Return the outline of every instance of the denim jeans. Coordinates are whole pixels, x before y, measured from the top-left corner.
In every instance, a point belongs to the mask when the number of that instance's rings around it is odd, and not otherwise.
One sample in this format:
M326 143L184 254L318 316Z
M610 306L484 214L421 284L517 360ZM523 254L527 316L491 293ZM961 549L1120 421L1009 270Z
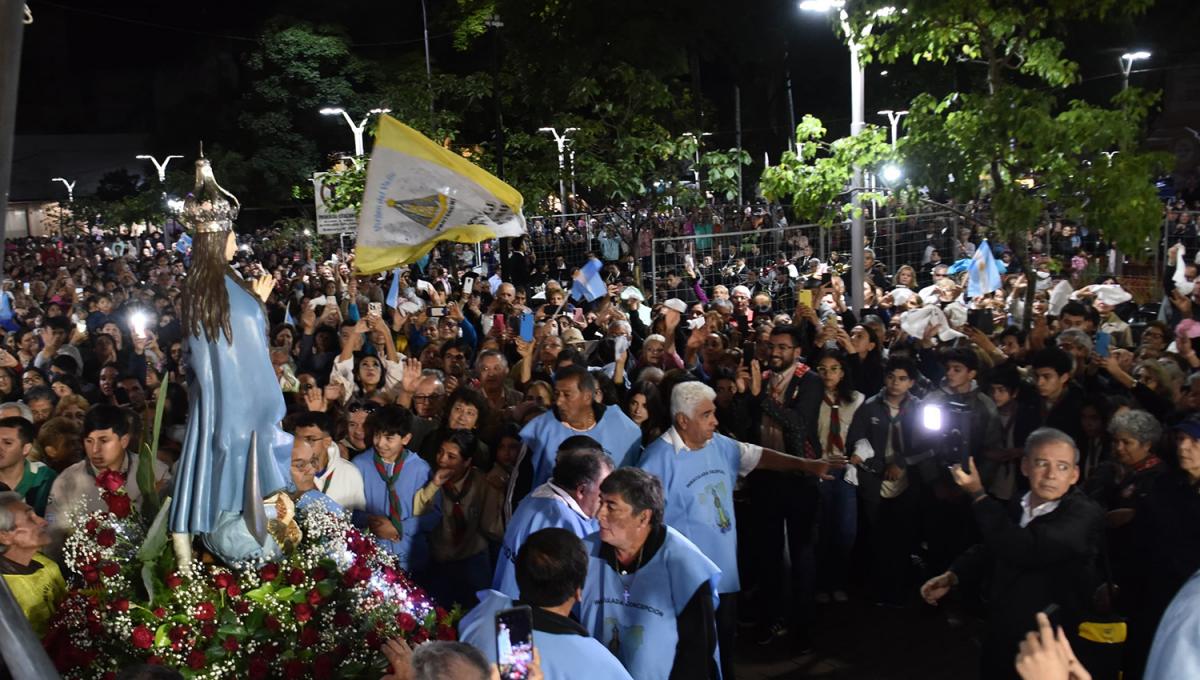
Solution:
M816 550L817 572L817 589L823 591L846 590L850 558L857 534L857 487L844 481L844 470L833 474L834 479L821 481L819 487L818 533Z

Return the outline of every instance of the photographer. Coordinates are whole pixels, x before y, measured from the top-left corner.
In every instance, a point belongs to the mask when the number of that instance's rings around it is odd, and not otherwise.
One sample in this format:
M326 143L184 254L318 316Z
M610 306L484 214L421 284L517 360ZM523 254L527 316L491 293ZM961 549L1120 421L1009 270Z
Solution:
M1029 479L1030 490L1018 501L1006 505L986 493L972 457L967 471L957 464L951 469L956 484L971 498L971 508L983 540L958 557L946 572L927 581L921 588L921 596L934 606L959 584L983 581L990 583L987 601L991 604L980 664L983 679L1016 677L1012 665L1013 654L1035 614L1053 604L1058 605L1060 621L1066 631L1074 631L1089 609L1092 595L1100 580L1094 566L1102 542L1103 518L1101 508L1072 486L1079 480L1079 452L1074 442L1065 432L1043 427L1030 435L1021 464L1022 473Z

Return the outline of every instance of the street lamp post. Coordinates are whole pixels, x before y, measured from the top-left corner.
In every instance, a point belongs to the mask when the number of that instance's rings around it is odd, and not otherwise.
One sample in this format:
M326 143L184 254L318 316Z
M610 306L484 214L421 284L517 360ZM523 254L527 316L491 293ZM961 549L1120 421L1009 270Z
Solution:
M838 9L840 22L847 39L850 52L851 86L851 137L859 134L865 126L864 115L864 93L865 72L861 63L861 37L865 37L871 30L870 23L864 27L862 36L856 35L851 28L843 0L802 0L798 7L804 11L826 13ZM865 279L864 245L865 239L865 222L861 204L861 190L863 183L863 168L857 165L853 168L851 192L852 215L851 230L851 307L860 312L864 304L862 283ZM877 10L874 16L885 16L897 10L889 7Z
M1142 50L1123 54L1119 57L1119 61L1122 71L1122 91L1128 89L1129 85L1129 78L1134 61L1143 60L1150 58L1151 54L1147 51Z
M566 222L566 209L565 176L564 172L565 162L565 151L570 133L579 130L574 127L565 128L561 136L555 127L541 127L538 132L549 133L554 137L557 146L558 154L559 181L560 189L560 213L563 227L565 228ZM572 163L573 161L573 149L572 151Z
M888 117L891 128L891 144L894 151L896 146L898 135L899 122L903 116L908 115L909 111L905 110L896 111L888 109L878 111L878 115L884 115Z
M364 117L361 122L356 125L351 117L344 109L335 107L328 107L320 110L321 115L342 115L354 134L355 144L355 155L360 156L364 155L364 143L363 134L370 116L374 114L383 114L392 111L388 108L379 108L371 109Z
M1138 60L1143 60L1147 59L1151 56L1148 51L1141 50L1122 54L1119 58L1119 62L1122 70L1122 91L1128 90L1129 85L1129 77L1132 70L1133 63ZM1119 276L1123 274L1123 266L1124 254L1118 249L1114 247L1113 272L1114 275ZM1113 158L1110 154L1107 158L1110 166Z
M165 173L167 166L172 159L182 158L182 155L169 155L160 163L153 155L136 155L136 159L143 160L150 160L155 167L160 184L165 183Z
M56 177L51 180L53 182L61 182L66 188L68 192L68 202L70 205L73 213L73 190L77 183L77 180L70 180L60 177ZM59 225L59 234L65 236L64 226L61 222ZM63 210L60 203L59 206L59 212L60 222L63 217Z

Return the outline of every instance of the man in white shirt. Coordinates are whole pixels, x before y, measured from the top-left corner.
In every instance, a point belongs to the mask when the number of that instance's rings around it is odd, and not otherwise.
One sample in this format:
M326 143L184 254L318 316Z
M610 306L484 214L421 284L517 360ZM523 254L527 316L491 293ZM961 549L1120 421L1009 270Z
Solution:
M320 466L315 475L316 489L347 510L364 510L366 505L363 480L358 468L340 456L340 451L333 438L333 427L331 418L325 412L303 412L291 417L292 434L297 438L305 440L320 457Z

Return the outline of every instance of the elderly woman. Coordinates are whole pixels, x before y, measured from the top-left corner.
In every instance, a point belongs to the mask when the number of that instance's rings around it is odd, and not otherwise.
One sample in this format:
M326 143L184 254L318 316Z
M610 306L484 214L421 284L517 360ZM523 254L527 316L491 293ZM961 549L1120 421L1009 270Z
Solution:
M671 677L712 679L720 677L714 620L720 569L683 535L663 523L665 497L660 479L638 468L620 468L608 476L600 486L599 532L588 537L589 565L581 603L580 620L592 636L604 643L632 675L640 680L666 680Z
M1094 498L1108 510L1108 524L1110 528L1123 527L1133 519L1136 506L1150 490L1154 481L1165 469L1163 462L1154 452L1162 436L1162 428L1158 420L1145 410L1126 410L1113 415L1108 427L1117 464L1115 473L1105 491Z
M1142 499L1130 530L1134 538L1134 574L1124 585L1125 600L1131 605L1127 659L1132 659L1134 666L1125 665L1126 677L1140 677L1140 663L1144 661L1159 621L1171 600L1183 585L1200 567L1200 468L1200 419L1193 417L1175 426L1174 431L1178 462L1162 472Z
M10 491L0 492L0 570L17 603L22 609L35 633L44 635L50 620L66 592L66 584L57 564L41 552L51 543L47 521L37 515L20 494Z

